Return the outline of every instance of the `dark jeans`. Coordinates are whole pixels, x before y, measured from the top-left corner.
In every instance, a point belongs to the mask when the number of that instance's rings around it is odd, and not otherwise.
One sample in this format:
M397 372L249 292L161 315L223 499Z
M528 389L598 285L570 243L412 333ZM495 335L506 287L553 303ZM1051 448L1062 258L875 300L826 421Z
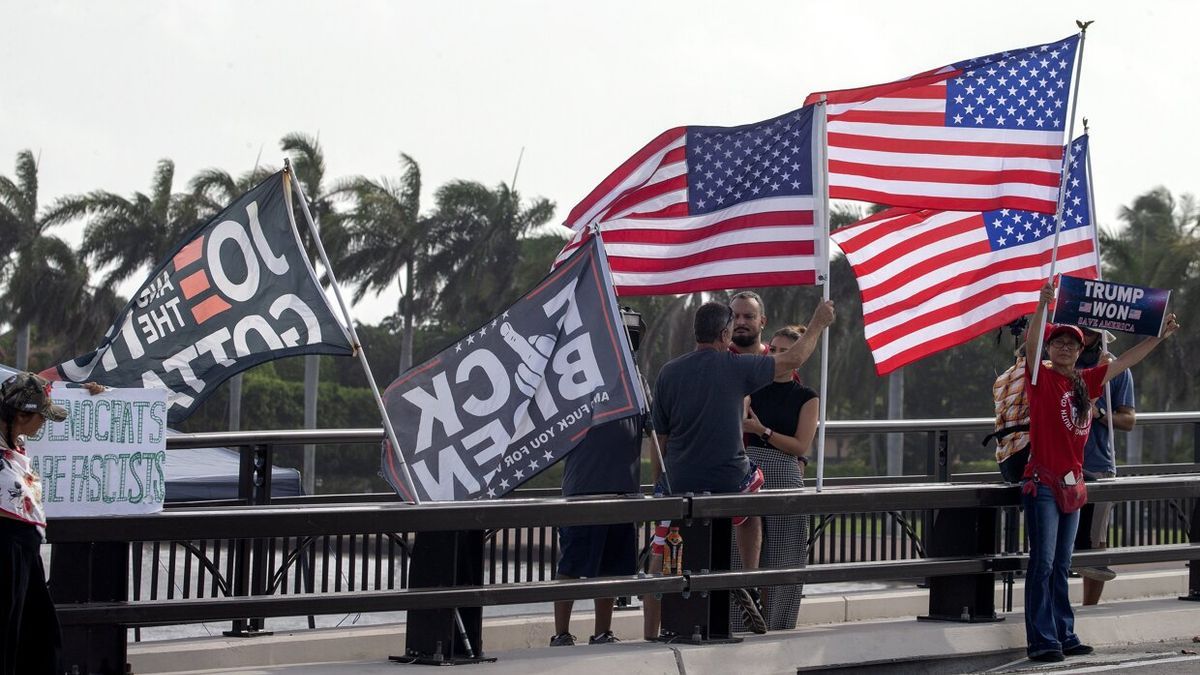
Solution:
M1071 648L1080 644L1080 640L1074 632L1074 617L1068 593L1068 577L1080 513L1063 514L1058 508L1051 489L1036 483L1037 493L1033 496L1022 493L1022 498L1030 547L1028 568L1025 581L1025 623L1027 638L1027 654L1031 656Z
M0 516L0 616L4 629L0 635L3 645L0 655L0 675L53 675L60 672L58 665L61 646L61 636L57 617L46 583L43 565L40 555L41 537L35 526Z

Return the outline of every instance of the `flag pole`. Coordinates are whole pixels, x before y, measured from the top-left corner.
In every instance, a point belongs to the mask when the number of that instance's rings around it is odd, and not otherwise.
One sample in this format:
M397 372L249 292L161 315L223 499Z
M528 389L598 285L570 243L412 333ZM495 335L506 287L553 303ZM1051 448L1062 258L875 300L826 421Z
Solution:
M615 286L611 278L611 273L603 240L598 223L592 223L587 226L588 231L597 239L604 273L614 291L615 300ZM672 490L667 469L661 447L658 440L656 431L652 429L649 434L652 446L661 470L667 494L671 494ZM641 370L640 365L634 357L633 362L634 369L638 376L646 406L646 411L648 415L651 403L651 394L648 383ZM629 345L632 345L632 337L629 333L629 328L623 324ZM616 306L620 307L618 302L614 302Z
M421 503L407 465L399 449L397 438L355 328L353 319L343 297L332 266L329 260L310 212L300 181L294 179L294 175L289 160L284 158L285 169L297 197L321 261L327 273L344 318L351 338L354 352L358 355L368 383L380 412L387 438L399 464L404 483L402 492L407 491L408 495L401 495L414 504ZM290 207L287 212L294 228L295 222Z
M818 149L819 154L816 180L819 191L815 204L819 214L819 225L821 232L818 238L822 260L818 262L823 289L823 300L828 301L831 297L830 281L829 224L828 155L826 121L826 97L823 93L814 113L819 140ZM817 468L816 491L821 492L823 488L828 390L829 328L823 329L821 350L818 437L817 442Z
M1081 69L1086 39L1086 31L1093 21L1075 21L1080 29L1079 49L1075 61L1075 70L1068 124L1067 140L1063 163L1060 172L1060 184L1055 217L1055 228L1051 262L1048 278L1053 279L1057 262L1060 234L1063 222L1062 212L1067 186L1067 178L1071 162L1075 116L1078 100L1078 94L1081 77ZM1049 308L1047 307L1041 319L1041 325L1031 327L1036 333L1038 358L1033 365L1031 383L1036 385L1041 363L1040 356L1044 341L1044 326L1048 319Z
M1083 117L1084 134L1088 136L1088 151L1085 158L1085 164L1087 179L1086 189L1088 202L1089 215L1093 232L1093 246L1096 257L1097 280L1103 280L1098 233L1098 228L1095 205L1093 179L1091 160L1092 155L1088 119ZM1108 431L1107 443L1109 451L1115 459L1115 445L1113 419L1111 414L1105 414ZM1111 393L1111 381L1106 381L1104 385L1104 397L1110 413L1112 412L1113 404ZM1102 348L1100 359L1108 352L1108 344L1107 331L1100 330L1100 336Z

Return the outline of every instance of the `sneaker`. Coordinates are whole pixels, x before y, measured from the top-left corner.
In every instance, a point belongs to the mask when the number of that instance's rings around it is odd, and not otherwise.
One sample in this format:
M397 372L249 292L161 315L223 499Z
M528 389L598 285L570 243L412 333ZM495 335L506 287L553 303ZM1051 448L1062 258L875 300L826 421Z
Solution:
M590 636L588 643L590 645L609 644L619 642L621 640L615 636L611 630L609 630L601 634Z
M1117 575L1112 569L1106 566L1100 567L1091 567L1081 568L1077 570L1079 575L1087 579L1104 582L1113 580Z
M576 637L569 633L564 633L555 634L550 641L550 647L570 646L574 646L576 642Z
M753 632L757 634L765 634L768 629L762 613L761 599L757 589L731 589L731 597L737 603L741 610L741 616L744 624Z
M1095 651L1093 647L1082 643L1073 647L1064 649L1062 653L1066 656L1079 656L1091 654Z
M1065 660L1063 651L1054 650L1052 651L1042 652L1038 654L1029 656L1029 660L1041 662L1060 662Z

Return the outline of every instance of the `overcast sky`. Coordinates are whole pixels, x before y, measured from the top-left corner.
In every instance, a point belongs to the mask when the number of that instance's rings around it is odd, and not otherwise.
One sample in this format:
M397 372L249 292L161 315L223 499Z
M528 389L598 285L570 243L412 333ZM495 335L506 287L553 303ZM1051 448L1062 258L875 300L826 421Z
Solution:
M1200 101L1200 69L1191 34L1200 3L1163 1L859 2L623 2L518 1L470 2L224 2L76 2L0 0L0 173L11 176L16 152L28 148L39 154L42 204L64 195L92 190L147 191L156 161L168 157L177 163L177 191L200 169L218 167L238 174L256 163L280 165L279 137L294 130L318 135L326 152L328 176L397 175L399 151L411 154L424 171L426 209L432 207L432 190L448 180L511 181L519 152L526 149L516 187L527 196L544 196L558 203L558 220L611 170L660 131L683 124L737 125L798 109L809 91L876 84L973 56L1060 39L1076 31L1074 18L1094 18L1085 46L1078 116L1090 119L1099 223L1115 226L1117 209L1138 194L1161 184L1178 193L1198 190L1200 175L1192 134ZM395 310L395 293L361 302L355 318L372 323ZM81 224L59 229L73 243L81 236Z

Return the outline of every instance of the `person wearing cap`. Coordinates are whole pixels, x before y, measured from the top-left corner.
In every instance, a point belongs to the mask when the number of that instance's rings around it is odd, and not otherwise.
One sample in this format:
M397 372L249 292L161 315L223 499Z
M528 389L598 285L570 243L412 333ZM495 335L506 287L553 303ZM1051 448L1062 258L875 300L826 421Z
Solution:
M3 620L3 648L0 652L0 675L32 675L57 673L61 639L58 621L47 586L40 551L45 524L40 476L34 471L24 449L25 437L37 434L46 420L61 422L67 418L67 409L51 402L49 382L34 373L22 372L11 376L0 385L0 616ZM105 389L100 384L89 383L85 386L93 395Z
M1054 495L1058 485L1069 486L1082 480L1083 449L1093 420L1092 401L1100 396L1103 385L1141 361L1160 343L1180 328L1176 315L1168 313L1162 335L1143 340L1110 363L1103 362L1091 368L1077 369L1076 363L1085 343L1079 327L1065 325L1049 326L1046 343L1050 364L1043 368L1034 339L1026 340L1026 390L1030 411L1031 457L1024 474L1022 497L1030 549L1025 588L1025 621L1028 657L1034 661L1055 662L1071 656L1088 654L1095 650L1082 642L1074 631L1074 617L1068 592L1068 577L1079 518L1078 510L1062 511ZM1048 281L1042 288L1031 326L1043 324L1047 306L1054 297L1054 285Z
M1136 422L1134 381L1130 370L1126 370L1108 383L1108 397L1103 395L1092 403L1093 423L1084 449L1083 472L1085 481L1116 477L1115 451L1111 443L1108 422L1111 416L1112 428L1128 432L1132 430ZM1080 511L1080 520L1075 543L1075 550L1106 549L1108 527L1113 505L1111 501L1086 504ZM1076 364L1077 368L1093 367L1102 361L1111 362L1115 357L1106 350L1106 345L1111 345L1115 338L1110 332L1083 328L1084 347ZM1098 604L1106 582L1116 577L1115 572L1106 566L1076 569L1083 579L1083 606Z

